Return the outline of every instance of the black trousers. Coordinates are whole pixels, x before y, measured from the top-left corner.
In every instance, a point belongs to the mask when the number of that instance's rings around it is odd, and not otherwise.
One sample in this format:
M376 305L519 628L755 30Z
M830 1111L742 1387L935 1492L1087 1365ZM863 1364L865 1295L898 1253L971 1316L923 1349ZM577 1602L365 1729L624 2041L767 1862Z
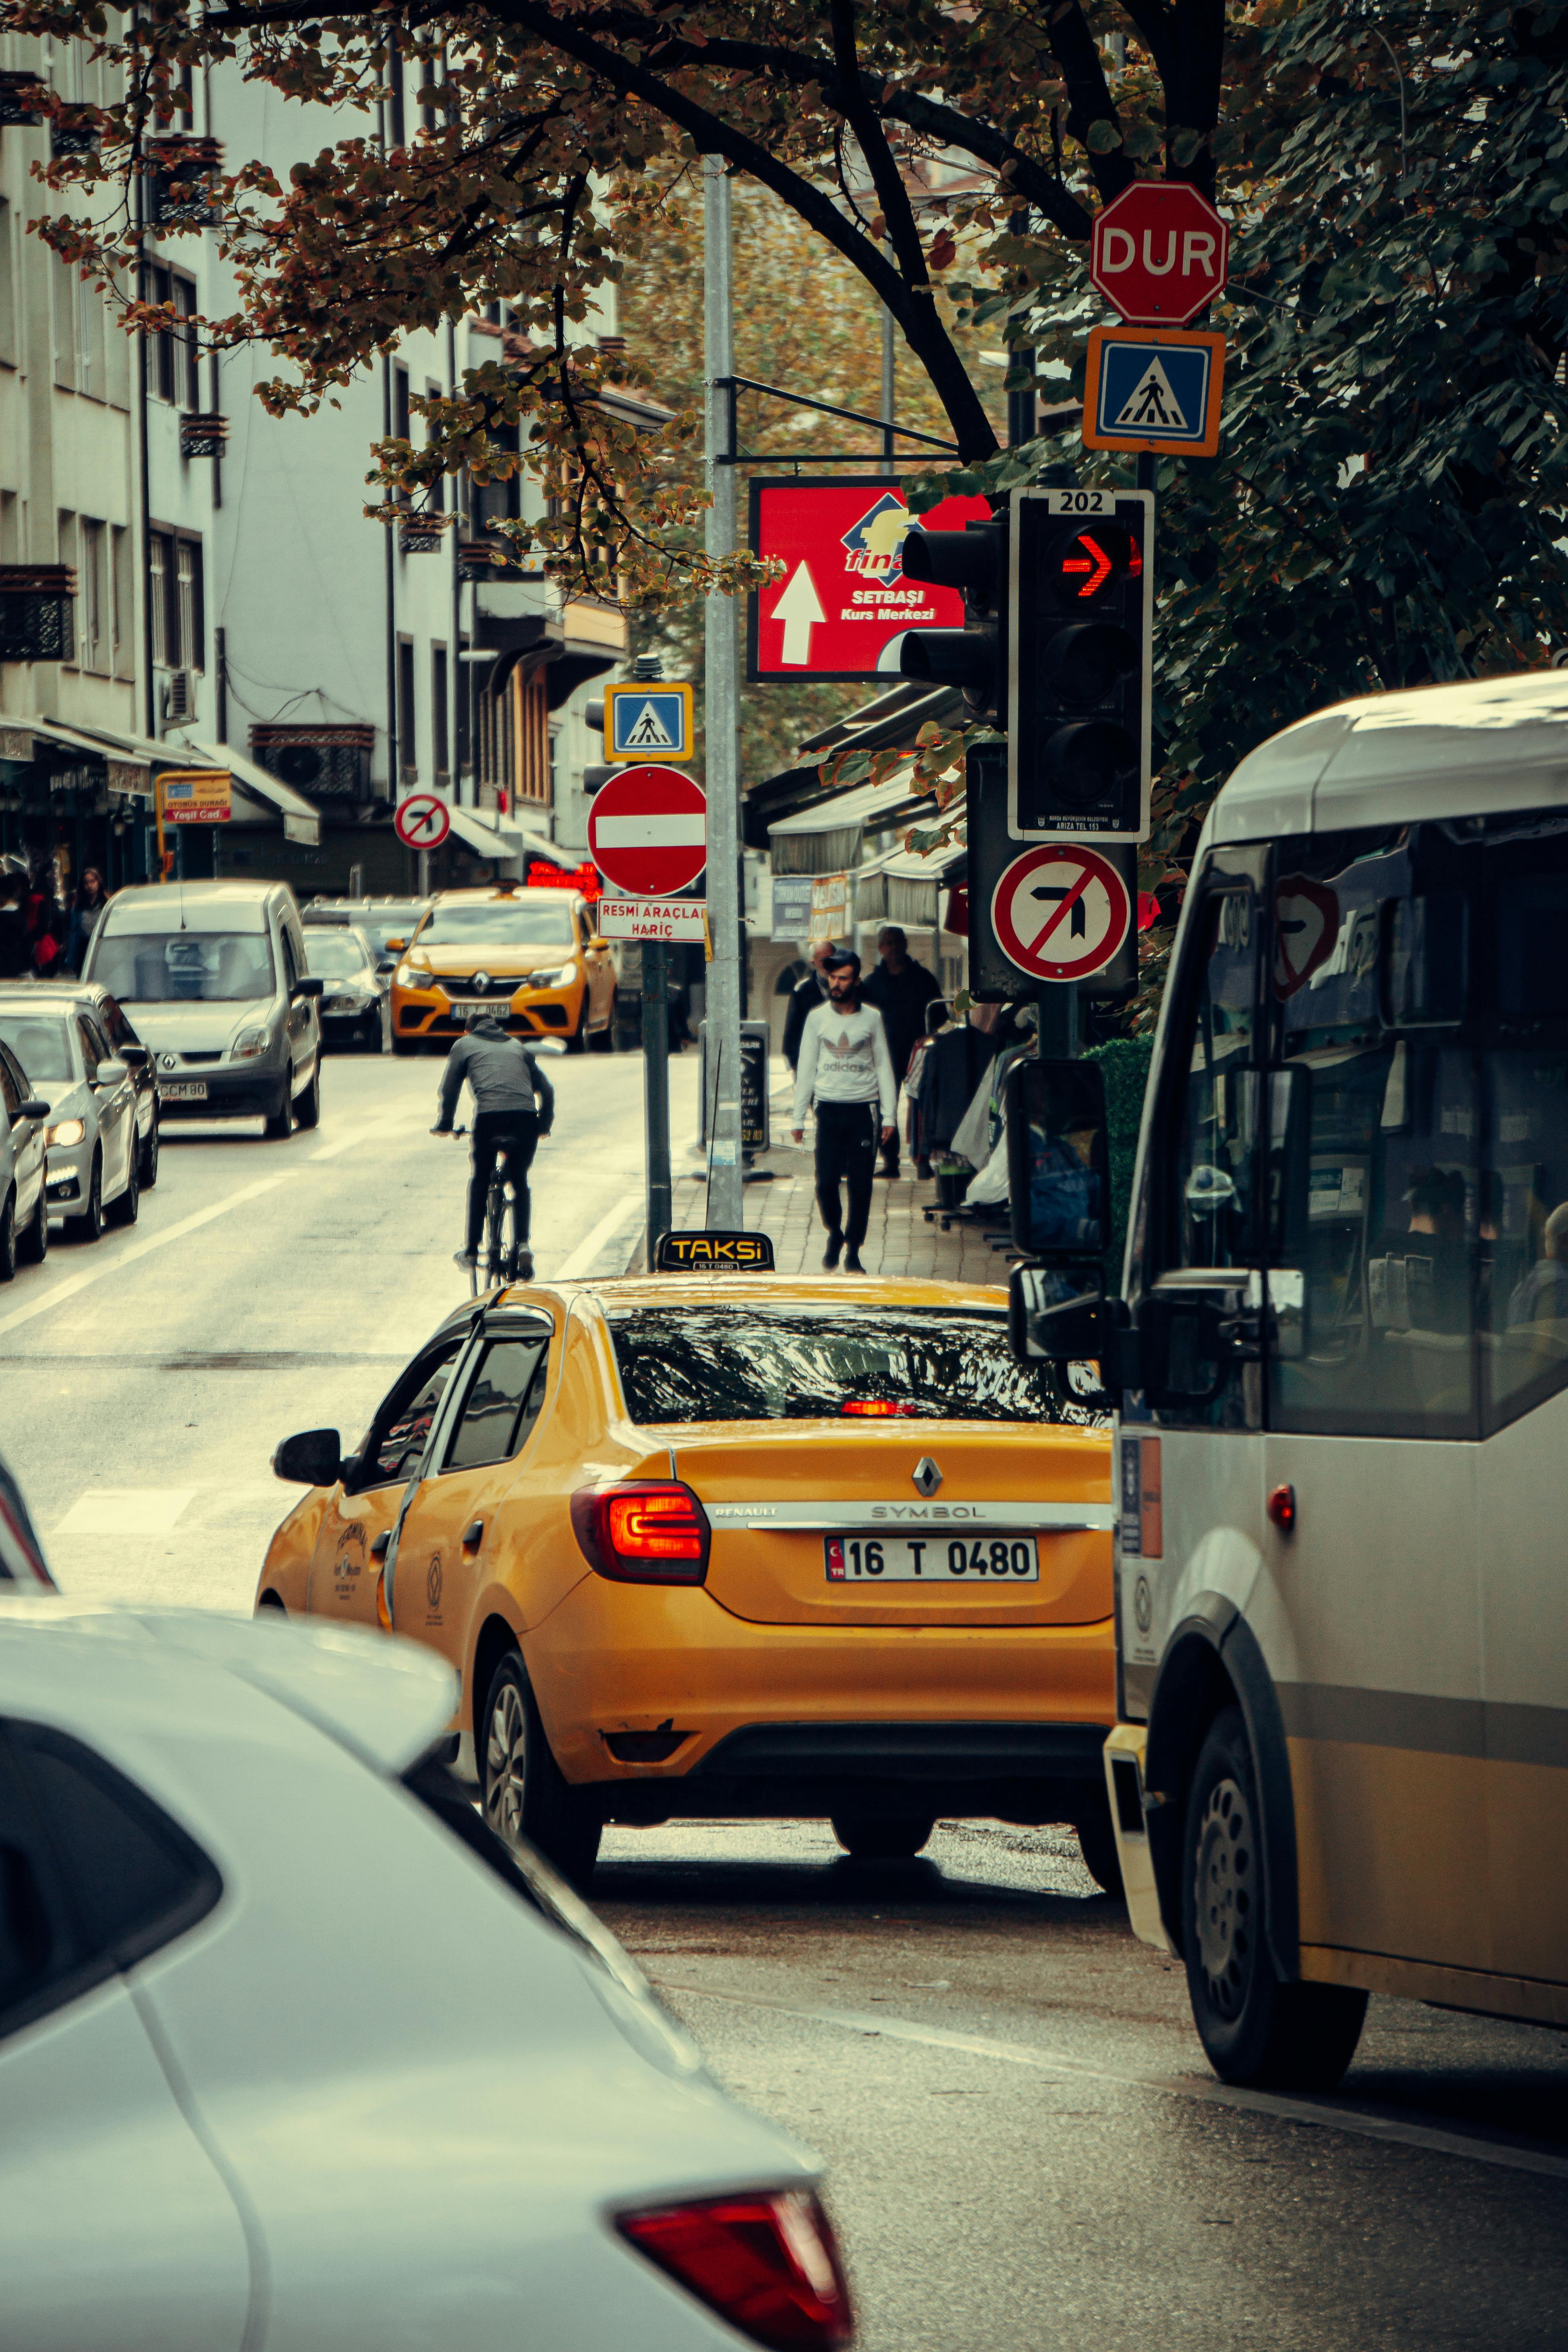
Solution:
M839 1103L817 1102L815 1171L817 1205L825 1226L830 1234L842 1231L848 1253L857 1254L868 1227L880 1124L879 1107L875 1103ZM848 1215L841 1221L840 1181L847 1179Z
M527 1177L540 1136L537 1112L502 1111L477 1114L472 1124L472 1168L468 1192L467 1250L476 1254L483 1232L489 1181L498 1153L505 1150L510 1159L510 1171L517 1195L517 1231L520 1243L528 1243L531 1203Z

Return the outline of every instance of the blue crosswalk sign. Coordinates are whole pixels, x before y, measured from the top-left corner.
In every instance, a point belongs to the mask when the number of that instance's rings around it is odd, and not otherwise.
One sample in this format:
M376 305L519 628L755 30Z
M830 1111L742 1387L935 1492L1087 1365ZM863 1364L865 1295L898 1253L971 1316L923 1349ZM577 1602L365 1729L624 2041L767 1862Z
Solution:
M1194 337L1188 344L1164 339L1145 342L1107 339L1103 342L1092 422L1097 436L1136 436L1175 449L1205 443L1209 432L1210 393L1215 354L1210 339Z
M606 755L612 760L636 758L655 761L689 759L691 754L691 688L619 684L606 691Z

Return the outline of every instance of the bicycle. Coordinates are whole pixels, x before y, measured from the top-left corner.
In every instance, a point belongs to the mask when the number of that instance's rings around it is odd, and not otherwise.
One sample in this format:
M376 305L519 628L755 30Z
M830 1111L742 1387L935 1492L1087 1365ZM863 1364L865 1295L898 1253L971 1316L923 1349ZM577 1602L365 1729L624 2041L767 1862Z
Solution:
M531 1254L518 1230L518 1192L510 1177L510 1153L503 1149L497 1153L488 1190L483 1239L473 1267L469 1268L470 1296L477 1297L481 1287L489 1288L519 1279L531 1280L534 1267ZM450 1131L458 1138L467 1134L469 1129L458 1124ZM481 1286L481 1270L486 1279Z

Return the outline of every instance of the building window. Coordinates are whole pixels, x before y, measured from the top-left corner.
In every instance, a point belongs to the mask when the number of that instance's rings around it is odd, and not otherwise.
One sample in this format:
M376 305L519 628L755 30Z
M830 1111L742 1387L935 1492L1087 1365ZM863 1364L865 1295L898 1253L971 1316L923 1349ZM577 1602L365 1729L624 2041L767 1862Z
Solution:
M79 607L80 601L80 562L78 517L73 511L62 509L58 512L58 559L60 563L70 567L78 572ZM79 657L79 648L74 644L66 659L70 666L75 666ZM80 619L79 609L72 617Z
M518 797L546 806L550 799L550 736L546 676L542 669L536 669L525 677L519 678L515 695L518 738L515 776Z
M81 627L81 664L89 670L106 673L111 667L109 602L107 526L101 521L83 519L80 523L80 551L78 605Z
M134 600L132 534L127 528L114 525L111 529L113 667L117 676L133 675L135 667L133 642Z
M459 660L457 677L457 752L458 775L469 773L473 764L470 734L470 700L473 665ZM470 642L466 635L460 639L460 646L466 650Z
M201 409L197 338L194 328L172 327L151 337L150 389L163 401L194 413ZM173 303L181 320L193 317L196 309L195 282L161 264L152 264L142 273L142 299L153 305Z
M0 199L0 362L15 365L16 359L15 281L11 206L6 201Z
M397 651L399 761L404 779L411 782L417 778L416 709L415 666L415 647L409 640L400 640Z
M387 62L387 73L390 89L389 122L390 143L395 149L403 146L405 139L405 62L395 30L390 37L390 53Z
M434 646L432 652L432 710L433 761L437 782L447 782L449 761L448 651L445 645Z
M408 443L412 440L410 383L407 371L399 366L394 372L394 409L393 426L394 436ZM405 489L400 489L396 494L397 503L406 507L410 502L410 493Z
M148 590L152 610L154 665L171 669L205 670L205 616L201 541L156 530L149 534Z

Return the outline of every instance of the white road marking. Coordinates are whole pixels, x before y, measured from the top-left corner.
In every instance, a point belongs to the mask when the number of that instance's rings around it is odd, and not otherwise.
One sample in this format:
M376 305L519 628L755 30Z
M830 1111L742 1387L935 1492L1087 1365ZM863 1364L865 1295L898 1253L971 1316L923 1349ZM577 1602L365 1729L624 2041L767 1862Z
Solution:
M1553 2178L1568 2179L1568 2158L1545 2150L1405 2121L1357 2109L1225 2084L1217 2081L1156 2074L1096 2064L1059 2053L975 2036L895 2017L798 2007L777 1999L656 1976L651 1981L666 1990L763 2010L845 2031L956 2051L1052 2074L1203 2101L1263 2116Z
M571 1254L551 1278L554 1280L574 1280L587 1272L604 1247L642 1206L641 1194L628 1192L599 1222Z
M256 1198L289 1181L295 1171L278 1172L231 1193L219 1202L189 1214L159 1233L112 1250L98 1244L94 1263L86 1269L37 1292L25 1305L0 1318L1 1334L49 1311L97 1282Z
M310 1163L313 1165L334 1158L343 1152L365 1142L383 1139L399 1129L427 1129L432 1125L432 1114L428 1109L416 1114L403 1112L386 1116L352 1129L333 1141L326 1144L310 1155Z
M173 1528L194 1498L196 1489L117 1488L88 1488L52 1530L57 1535L144 1536L167 1532Z

